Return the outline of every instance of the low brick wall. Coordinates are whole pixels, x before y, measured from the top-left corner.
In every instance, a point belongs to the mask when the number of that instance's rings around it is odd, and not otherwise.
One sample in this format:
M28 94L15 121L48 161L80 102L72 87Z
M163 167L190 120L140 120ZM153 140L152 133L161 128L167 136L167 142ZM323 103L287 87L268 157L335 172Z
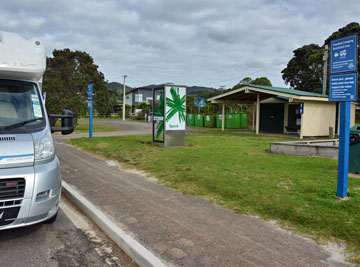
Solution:
M332 139L330 140L319 140L305 141L283 142L275 142L270 144L270 149L271 153L287 155L303 156L320 157L326 157L336 159L338 158L338 139Z

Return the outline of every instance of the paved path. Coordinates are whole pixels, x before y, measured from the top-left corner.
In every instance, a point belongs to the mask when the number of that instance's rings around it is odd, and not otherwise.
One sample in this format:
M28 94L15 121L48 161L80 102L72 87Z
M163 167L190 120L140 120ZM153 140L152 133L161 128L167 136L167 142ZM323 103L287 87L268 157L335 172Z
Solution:
M70 146L56 142L56 152L62 165L62 175L64 180L75 187L89 200L102 210L123 229L131 234L142 244L162 259L175 265L184 266L349 266L342 261L342 255L336 255L332 254L311 240L294 235L258 218L244 215L239 215L218 206L210 204L207 200L197 197L182 194L158 184L140 174L134 172L121 170L114 162L109 162L93 157Z

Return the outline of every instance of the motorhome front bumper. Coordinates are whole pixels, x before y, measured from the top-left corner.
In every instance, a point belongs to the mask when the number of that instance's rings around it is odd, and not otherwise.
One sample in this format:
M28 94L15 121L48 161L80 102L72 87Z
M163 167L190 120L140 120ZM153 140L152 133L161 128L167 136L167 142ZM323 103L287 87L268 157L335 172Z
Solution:
M59 202L61 191L61 187L60 168L58 160L56 156L53 160L47 163L28 167L12 168L0 169L0 230L7 229L35 224L47 220L55 215L58 209Z

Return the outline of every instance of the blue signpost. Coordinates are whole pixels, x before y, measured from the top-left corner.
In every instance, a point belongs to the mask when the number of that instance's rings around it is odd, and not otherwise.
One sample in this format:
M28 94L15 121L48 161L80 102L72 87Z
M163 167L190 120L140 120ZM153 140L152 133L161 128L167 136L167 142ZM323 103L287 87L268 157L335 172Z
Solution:
M338 166L338 173L337 196L343 198L347 196L348 175L349 161L350 117L350 102L355 102L357 99L357 35L351 36L331 41L330 85L329 90L329 101L340 102L340 130L339 143Z
M349 160L349 156L350 122L350 102L340 102L340 130L339 143L338 166L338 175L337 192L337 196L343 198L347 196L348 174Z
M89 116L89 138L92 138L92 133L93 129L92 128L93 110L93 84L89 84L88 87L88 98Z

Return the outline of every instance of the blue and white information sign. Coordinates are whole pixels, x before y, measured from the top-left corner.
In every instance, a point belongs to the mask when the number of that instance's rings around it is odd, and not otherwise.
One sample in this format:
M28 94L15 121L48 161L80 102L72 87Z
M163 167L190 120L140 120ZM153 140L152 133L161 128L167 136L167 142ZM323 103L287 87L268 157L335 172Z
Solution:
M347 37L331 41L331 45L330 56L331 60L330 67L330 73L332 74L344 72L349 72L357 70L357 35Z
M89 84L88 87L88 107L91 108L93 107L93 84Z
M357 99L357 74L355 73L349 73L351 74L331 75L330 78L330 88L329 101L342 101L355 102Z
M197 108L201 108L206 107L206 100L205 98L195 97L194 102L195 100L194 107Z
M304 108L304 103L299 103L299 114L303 114Z

